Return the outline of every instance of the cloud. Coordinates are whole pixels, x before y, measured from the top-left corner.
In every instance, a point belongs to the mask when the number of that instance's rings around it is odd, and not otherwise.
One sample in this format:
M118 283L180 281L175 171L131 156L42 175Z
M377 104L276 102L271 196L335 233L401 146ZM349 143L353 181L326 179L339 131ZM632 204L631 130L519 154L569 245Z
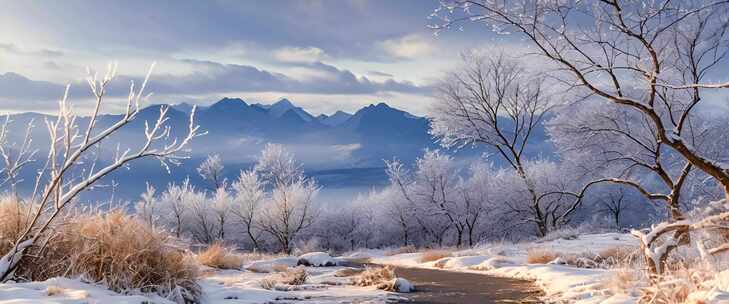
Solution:
M210 61L192 60L188 59L180 62L190 66L191 74L153 74L148 87L148 92L154 92L155 95L176 96L186 95L197 96L238 92L266 92L355 95L396 92L414 94L427 94L430 89L407 81L398 81L391 78L383 81L375 81L363 76L359 76L348 70L319 62L297 65L301 69L307 70L313 77L296 78L286 74L267 70L248 65L226 64ZM16 102L29 101L42 101L55 100L63 93L64 85L45 81L36 81L15 73L0 74L0 100L11 100ZM112 97L124 97L128 93L130 82L141 83L141 77L121 75L108 87L108 95ZM85 81L79 80L72 83L71 96L84 98L87 87Z
M430 41L421 35L413 34L415 35L407 35L400 38L386 40L379 43L378 46L387 54L397 59L415 59L429 55L433 52L434 47Z
M64 91L64 85L43 81L38 81L29 79L21 75L12 72L8 72L0 75L0 98L10 100L48 100L60 98Z
M49 57L60 57L64 55L64 53L60 51L56 50L47 49L29 50L19 48L17 45L10 43L0 43L0 50L9 53L17 55L30 56L40 56L48 58Z
M370 70L371 71L367 71L367 74L374 76L382 77L386 77L390 78L394 77L394 75L387 73L378 71Z
M391 79L384 81L374 81L362 76L358 76L348 70L319 62L299 65L300 69L307 70L309 74L317 77L298 78L282 73L270 71L247 65L225 64L210 61L184 60L193 67L194 73L183 75L173 75L169 74L153 76L150 87L157 94L202 94L236 92L273 92L296 93L341 94L370 94L380 92L427 93L429 88L418 86L408 81L398 81Z
M322 49L315 47L307 47L303 48L299 47L285 47L274 51L274 58L282 62L297 63L311 63L325 60L329 57Z

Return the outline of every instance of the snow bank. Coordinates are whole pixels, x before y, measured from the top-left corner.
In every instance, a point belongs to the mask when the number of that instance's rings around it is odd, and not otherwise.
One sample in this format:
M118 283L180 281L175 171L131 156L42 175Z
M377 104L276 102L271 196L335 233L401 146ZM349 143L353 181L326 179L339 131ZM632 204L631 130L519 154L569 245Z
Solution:
M312 252L299 256L297 263L297 265L311 266L318 267L331 267L337 265L337 261L333 258L327 253L323 252Z
M390 256L377 256L372 258L373 263L394 265L408 267L440 268L455 271L482 273L490 275L532 280L543 289L547 297L553 301L585 304L602 303L636 303L637 299L633 295L619 294L609 289L607 283L615 275L611 270L595 269L584 269L561 265L530 265L526 263L528 251L532 249L550 250L564 254L579 254L587 251L598 252L617 247L638 246L637 240L632 235L613 233L605 234L581 235L576 238L550 240L538 243L500 244L490 244L467 250L453 252L453 257L446 257L433 262L419 263L421 253L401 254Z
M415 291L415 287L412 283L407 280L403 278L395 278L393 284L395 292L396 291L402 293L407 293Z
M265 260L255 261L245 265L243 268L253 272L263 273L267 273L274 272L274 268L277 266L293 267L297 266L298 258L294 257L284 257L282 258L277 258L269 260Z
M173 304L175 303L156 295L144 294L137 294L123 295L112 291L103 286L95 285L82 282L79 280L64 278L55 278L40 282L16 283L10 283L0 284L0 303L4 304L17 303L28 303L51 304L63 303L68 304L105 303L135 304L144 303Z

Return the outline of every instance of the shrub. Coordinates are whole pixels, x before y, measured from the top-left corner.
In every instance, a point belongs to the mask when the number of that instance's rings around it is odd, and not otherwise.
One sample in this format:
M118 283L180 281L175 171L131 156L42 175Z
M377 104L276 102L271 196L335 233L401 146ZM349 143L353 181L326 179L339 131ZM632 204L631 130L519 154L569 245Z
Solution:
M424 263L438 260L443 258L452 256L452 252L445 250L430 250L423 252L423 253L419 260L420 263Z
M187 251L174 245L173 239L165 233L156 231L137 219L117 210L104 214L81 214L66 218L56 229L56 233L50 235L45 246L41 248L33 247L17 270L16 277L31 280L45 280L57 276L82 277L89 281L104 283L109 289L119 292L134 290L157 293L162 296L181 302L195 302L201 297L201 289L197 282L198 276L197 265Z
M301 285L305 284L308 277L308 273L305 268L300 266L301 267L289 268L284 271L273 274L268 276L260 281L259 283L262 288L272 290L276 288L276 286L280 284L285 285Z
M308 273L304 267L294 267L296 268L291 268L286 271L279 273L280 278L277 282L288 285L303 285L306 281L308 277Z
M357 286L377 286L379 288L392 281L396 278L393 266L388 265L383 267L367 267L358 275L352 278L352 283Z
M211 267L221 269L240 269L246 257L235 253L231 248L226 248L222 243L216 242L208 247L207 249L197 254L197 260L200 264Z

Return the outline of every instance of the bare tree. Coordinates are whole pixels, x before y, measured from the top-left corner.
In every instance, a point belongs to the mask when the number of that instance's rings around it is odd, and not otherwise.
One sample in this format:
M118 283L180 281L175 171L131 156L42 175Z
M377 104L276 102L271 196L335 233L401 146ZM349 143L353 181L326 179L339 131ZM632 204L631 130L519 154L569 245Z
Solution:
M538 236L544 236L552 228L566 222L581 200L574 200L571 206L546 211L543 200L549 197L539 192L536 180L529 175L525 153L536 128L541 124L544 116L553 107L553 102L544 92L542 79L527 76L523 68L515 61L509 59L503 54L489 57L466 53L462 66L447 76L439 86L439 100L432 109L432 133L444 147L458 147L466 145L483 145L494 149L501 158L518 174L528 191L530 204L529 208L530 218L525 219L535 225Z
M621 215L627 208L625 200L625 191L621 188L616 192L610 192L607 194L607 198L603 198L599 199L599 203L602 208L598 211L609 214L613 221L617 229L621 229Z
M705 93L713 89L729 88L729 83L706 83L706 76L718 68L727 54L726 31L729 21L725 18L729 5L728 1L639 1L625 2L616 0L594 1L510 1L454 0L444 1L437 13L444 22L435 27L442 29L461 22L482 22L502 33L516 32L534 46L537 53L559 68L554 74L567 86L566 90L574 90L628 108L644 117L658 142L665 145L683 157L688 164L714 178L724 191L724 196L729 200L729 167L710 158L711 155L691 144L686 137L690 130L688 123ZM662 232L640 237L651 273L662 274L666 255L681 242L681 238L669 238L660 246L654 246L655 235ZM684 221L678 221L670 227L692 228Z
M88 156L90 149L97 146L135 119L140 111L140 104L145 98L144 91L152 69L138 89L132 83L125 110L120 119L104 129L97 129L96 125L108 85L116 75L116 67L112 65L102 79L98 79L96 75L89 73L88 83L95 99L94 108L86 126L80 126L68 100L68 85L65 93L60 101L58 115L53 119L45 120L49 135L49 152L45 169L42 173L47 181L37 197L33 196L31 201L34 205L31 220L10 250L0 260L0 281L9 280L28 248L35 245L47 235L47 230L54 224L55 220L79 194L107 175L137 159L146 158L157 158L165 167L169 163L176 164L187 156L180 154L190 141L198 135L198 126L194 124L194 108L191 113L187 134L179 140L168 141L172 129L167 125L167 115L168 107L161 107L157 121L145 122L145 128L140 147L133 150L118 151L111 163L98 168L94 166L81 170L85 165L84 158ZM84 172L79 176L72 176L73 172Z

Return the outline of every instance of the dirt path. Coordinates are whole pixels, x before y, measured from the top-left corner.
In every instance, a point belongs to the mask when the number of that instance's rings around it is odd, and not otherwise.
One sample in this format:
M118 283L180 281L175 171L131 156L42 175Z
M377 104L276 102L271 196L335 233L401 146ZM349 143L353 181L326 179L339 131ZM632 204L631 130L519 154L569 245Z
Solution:
M395 271L398 277L404 277L415 284L417 292L403 295L412 301L406 303L425 304L443 304L450 303L457 304L516 303L541 303L537 297L542 293L532 282L521 280L497 277L473 273L466 273L417 268L403 268L397 267Z

